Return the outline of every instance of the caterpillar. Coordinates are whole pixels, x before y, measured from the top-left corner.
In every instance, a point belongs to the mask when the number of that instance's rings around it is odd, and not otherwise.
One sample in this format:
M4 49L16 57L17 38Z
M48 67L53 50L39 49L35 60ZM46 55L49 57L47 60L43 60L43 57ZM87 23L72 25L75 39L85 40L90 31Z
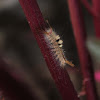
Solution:
M57 35L55 31L50 27L50 28L44 30L46 31L43 31L45 39L51 50L52 54L56 61L57 59L61 67L62 65L63 69L66 64L67 64L71 66L72 67L74 67L74 64L66 59L63 48L62 49L63 45L63 41L61 40L59 35Z

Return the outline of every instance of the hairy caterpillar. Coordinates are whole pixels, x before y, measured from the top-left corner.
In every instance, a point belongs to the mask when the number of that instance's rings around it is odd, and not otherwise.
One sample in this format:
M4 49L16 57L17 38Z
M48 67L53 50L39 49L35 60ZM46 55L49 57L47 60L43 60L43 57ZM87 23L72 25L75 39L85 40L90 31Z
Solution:
M73 65L72 62L68 61L65 56L64 53L62 46L63 48L63 41L61 40L59 35L57 35L55 31L52 31L54 30L50 27L49 29L45 29L45 31L43 31L45 39L51 50L53 57L54 55L55 60L58 60L60 64L60 66L64 67L66 64L71 65L69 66L74 67L74 63Z

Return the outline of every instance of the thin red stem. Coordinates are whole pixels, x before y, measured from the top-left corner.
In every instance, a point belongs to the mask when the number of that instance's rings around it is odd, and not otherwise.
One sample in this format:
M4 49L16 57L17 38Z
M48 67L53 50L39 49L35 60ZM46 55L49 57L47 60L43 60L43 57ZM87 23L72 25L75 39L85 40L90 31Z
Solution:
M96 35L96 37L100 39L100 0L92 0L93 8L97 16L98 17L93 17L94 24Z
M44 57L49 69L52 76L55 81L56 85L58 88L60 92L63 99L64 100L79 100L79 97L78 99L77 94L67 73L66 70L65 70L62 68L61 67L58 63L57 65L57 61L55 60L54 59L52 56L50 49L47 44L44 38L44 36L42 32L39 32L44 29L45 29L45 22L43 18L39 8L37 4L36 0L19 0L20 3L23 9L27 19L29 23L31 29L33 33L35 38L36 38L38 44Z
M100 15L100 0L92 0L92 4L95 12L96 12L99 17Z
M91 6L87 0L81 0L84 5L87 9L89 13L93 16L96 16L96 13L94 12L94 8Z
M69 9L70 13L71 20L73 29L76 42L79 56L80 60L80 63L83 76L83 80L85 87L87 95L87 99L90 100L97 100L96 88L95 87L93 73L91 58L90 58L89 54L85 45L86 39L86 33L84 25L83 17L79 0L67 0L68 2Z
M96 37L100 39L100 0L92 0L92 8L90 5L87 0L81 0L85 7L86 7L90 14L92 14L93 18L94 24L96 35Z

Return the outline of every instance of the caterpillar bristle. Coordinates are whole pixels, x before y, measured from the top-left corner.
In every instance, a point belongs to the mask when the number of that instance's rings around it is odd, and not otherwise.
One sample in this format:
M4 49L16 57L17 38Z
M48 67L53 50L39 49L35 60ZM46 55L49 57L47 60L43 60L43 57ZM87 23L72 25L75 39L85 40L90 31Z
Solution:
M71 62L67 60L66 59L66 63L72 67L76 66Z

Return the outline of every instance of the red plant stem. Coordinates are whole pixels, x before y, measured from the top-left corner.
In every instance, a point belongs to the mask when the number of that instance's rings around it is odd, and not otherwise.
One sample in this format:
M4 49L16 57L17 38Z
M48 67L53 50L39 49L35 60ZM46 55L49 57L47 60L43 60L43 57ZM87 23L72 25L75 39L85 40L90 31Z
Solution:
M96 16L96 12L95 14L93 7L91 6L87 0L81 0L84 5L87 9L90 14L94 16Z
M93 73L92 64L89 54L85 45L86 37L86 33L83 20L82 13L79 0L67 0L68 2L69 9L70 13L71 20L73 29L76 42L79 56L80 60L81 70L82 70L83 78L85 80L83 80L85 87L87 95L88 100L97 100L97 96L94 82Z
M25 85L22 85L22 84L18 82L18 79L17 81L7 72L5 68L8 68L8 66L5 62L4 63L1 59L0 57L0 91L2 91L4 98L8 98L10 100L38 100L33 93L33 97L27 90L28 89L23 86Z
M100 0L92 0L92 8L90 5L87 0L82 0L83 3L89 12L90 13L93 15L94 27L95 27L96 37L100 39Z
M38 44L44 57L49 69L52 76L55 81L56 85L58 88L60 92L63 99L64 100L79 100L79 97L78 99L77 94L67 73L66 70L65 70L62 68L61 67L58 63L57 65L57 61L55 60L54 59L52 56L50 49L45 41L45 39L43 33L42 34L41 30L45 29L45 22L43 18L39 8L37 4L36 0L19 0L20 3L23 9L27 19L29 23L31 29L33 33L35 38L36 38Z
M100 19L100 0L92 0L93 8L95 12L99 17Z
M93 17L94 24L96 35L96 37L100 39L100 0L92 0L93 6L93 8L97 16L98 17Z

